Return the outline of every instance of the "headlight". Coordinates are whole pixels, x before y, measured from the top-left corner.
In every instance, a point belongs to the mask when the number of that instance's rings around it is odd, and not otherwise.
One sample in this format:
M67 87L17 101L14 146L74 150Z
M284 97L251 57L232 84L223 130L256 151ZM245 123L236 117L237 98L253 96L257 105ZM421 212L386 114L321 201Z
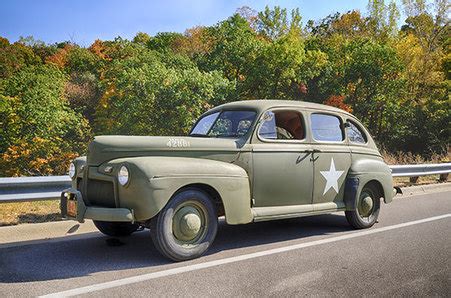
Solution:
M126 166L121 166L121 167L118 173L118 180L121 185L124 186L128 183L129 179L129 172Z
M76 173L76 168L74 164L75 163L70 163L69 170L69 175L72 180L75 177Z

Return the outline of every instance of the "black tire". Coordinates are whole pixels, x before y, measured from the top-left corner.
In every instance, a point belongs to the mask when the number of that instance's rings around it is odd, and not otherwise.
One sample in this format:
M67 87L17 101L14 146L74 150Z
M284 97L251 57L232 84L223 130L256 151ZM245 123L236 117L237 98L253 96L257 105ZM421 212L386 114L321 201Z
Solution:
M134 232L139 228L139 224L134 224L127 222L115 222L99 221L93 220L94 224L98 229L101 232L106 235L115 237L124 236L128 236Z
M205 193L196 189L186 189L176 194L159 213L158 215L151 219L149 227L153 243L159 252L164 256L175 261L182 261L196 258L200 256L210 247L216 236L218 225L218 220L216 207L209 196Z
M359 196L355 210L345 211L346 218L348 222L352 227L356 229L360 229L369 228L374 225L377 221L380 210L380 205L381 195L379 190L377 186L372 183L367 183L363 188L359 195Z

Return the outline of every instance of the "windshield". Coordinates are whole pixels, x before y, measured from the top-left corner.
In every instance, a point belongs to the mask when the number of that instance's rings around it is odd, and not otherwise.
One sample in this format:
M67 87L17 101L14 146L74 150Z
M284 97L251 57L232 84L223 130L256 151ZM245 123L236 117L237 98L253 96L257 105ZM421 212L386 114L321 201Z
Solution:
M218 137L240 137L246 134L251 126L257 113L253 111L220 111L205 116L200 119L192 130L189 136Z

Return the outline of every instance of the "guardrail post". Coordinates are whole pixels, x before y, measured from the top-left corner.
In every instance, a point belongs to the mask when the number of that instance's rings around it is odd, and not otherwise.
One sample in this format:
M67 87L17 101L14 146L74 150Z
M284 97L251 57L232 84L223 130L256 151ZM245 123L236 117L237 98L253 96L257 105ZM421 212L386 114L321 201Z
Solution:
M446 182L448 179L448 173L443 173L445 174L441 174L439 180L441 182Z
M409 181L410 179L410 183L417 183L417 182L419 178L418 176L416 177L410 177Z

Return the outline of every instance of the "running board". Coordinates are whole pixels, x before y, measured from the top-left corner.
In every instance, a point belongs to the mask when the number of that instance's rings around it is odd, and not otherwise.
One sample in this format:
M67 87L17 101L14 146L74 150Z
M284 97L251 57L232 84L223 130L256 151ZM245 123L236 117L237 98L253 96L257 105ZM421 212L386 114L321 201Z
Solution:
M281 206L261 207L256 207L252 208L253 217L254 217L253 221L263 221L279 219L289 218L293 218L312 215L325 214L331 213L339 211L344 211L346 208L344 202L334 203L336 202L330 202L328 203L311 204L299 205Z

